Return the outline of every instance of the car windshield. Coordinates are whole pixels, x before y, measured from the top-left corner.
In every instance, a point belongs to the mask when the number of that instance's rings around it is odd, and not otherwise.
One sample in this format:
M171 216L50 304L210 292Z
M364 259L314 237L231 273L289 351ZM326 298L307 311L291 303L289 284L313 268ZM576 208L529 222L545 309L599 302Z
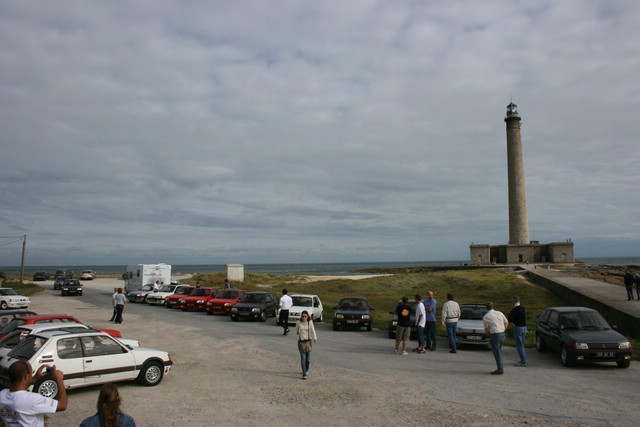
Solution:
M560 319L560 324L562 329L594 330L610 329L609 325L603 317L598 312L592 311L577 311L579 312L566 313L562 313Z
M339 308L345 310L368 310L368 305L366 301L362 299L344 299L340 301Z
M175 293L177 295L188 295L192 293L195 288L185 287L180 287L182 288L178 288Z
M90 270L86 270L81 273L85 274L92 274L92 271Z
M210 295L211 291L210 289L201 288L197 288L189 295L192 296L203 296Z
M218 298L222 298L229 299L233 299L238 297L239 291L225 290L224 290L215 297Z
M176 286L174 285L166 285L159 289L160 292L173 292Z
M47 339L37 336L29 335L7 355L12 358L17 358L25 360L28 360L46 343Z
M243 297L242 302L246 302L261 303L265 301L266 299L266 295L262 294L246 294L244 298Z
M482 320L487 311L486 307L481 305L477 306L468 306L462 305L461 310L460 319L471 320Z
M9 288L3 288L1 289L0 290L0 295L16 295L15 291L13 289Z
M292 296L293 306L312 307L312 297Z
M139 290L142 291L149 291L153 290L153 285L145 285Z

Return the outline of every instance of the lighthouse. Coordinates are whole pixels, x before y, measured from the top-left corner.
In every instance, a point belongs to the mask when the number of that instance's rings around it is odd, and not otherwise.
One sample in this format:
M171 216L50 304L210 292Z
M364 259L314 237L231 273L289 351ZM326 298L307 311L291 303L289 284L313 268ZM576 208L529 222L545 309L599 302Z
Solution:
M518 113L517 106L512 101L507 107L507 111L505 119L506 125L507 159L508 187L509 225L509 244L514 245L525 245L530 243L529 236L524 169L520 127L521 129L521 118Z

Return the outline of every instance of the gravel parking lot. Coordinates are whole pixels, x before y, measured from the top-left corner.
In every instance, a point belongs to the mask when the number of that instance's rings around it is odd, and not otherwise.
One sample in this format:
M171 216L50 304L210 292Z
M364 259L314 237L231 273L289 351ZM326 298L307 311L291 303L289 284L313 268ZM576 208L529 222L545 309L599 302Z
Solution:
M411 424L497 426L517 425L626 426L636 425L638 370L634 364L624 371L610 364L568 369L561 366L558 354L537 354L536 349L529 349L530 366L526 368L507 367L504 376L489 376L495 366L491 352L483 349L467 349L449 355L443 338L437 351L423 355L395 356L390 353L394 342L386 338L386 331L360 332L356 331L332 332L329 323L318 324L319 343L314 348L309 380L301 381L295 333L284 337L271 318L265 323L232 322L221 316L208 316L202 313L187 313L139 304L127 304L123 324L118 326L124 337L140 339L142 345L170 351L175 363L172 371L158 387L143 387L135 383L120 383L124 411L134 417L139 426L271 425L348 426L360 424L378 426ZM85 295L81 297L62 297L52 290L52 282L40 282L46 291L32 298L32 309L39 313L65 313L74 315L94 327L114 327L107 320L111 315L110 296L114 287L122 286L122 280L98 279L85 284ZM73 426L94 412L99 387L71 390L68 411L50 416L47 426ZM507 347L505 354L507 363L517 361L516 350Z

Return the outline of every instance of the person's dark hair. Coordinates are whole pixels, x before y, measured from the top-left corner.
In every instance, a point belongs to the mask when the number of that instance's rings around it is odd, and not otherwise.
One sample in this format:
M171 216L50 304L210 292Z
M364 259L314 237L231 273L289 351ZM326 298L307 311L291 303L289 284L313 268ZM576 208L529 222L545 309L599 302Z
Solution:
M450 293L448 293L447 296L448 300L454 300L454 296Z
M407 304L408 302L408 298L407 296L403 296L401 299L401 300L403 304Z
M416 294L415 297L416 300L420 301L422 299L420 294Z
M22 360L18 360L13 363L10 367L8 371L9 380L11 385L14 385L21 381L24 377L26 375L30 372L31 367L26 361Z
M307 310L303 310L301 313L300 317L302 320L302 315L306 315L307 317L307 321L310 321L311 319L311 318Z
M282 294L287 294L288 293L287 289L283 289L282 292Z
M119 418L122 413L120 409L120 397L117 386L112 383L107 383L102 386L97 403L97 410L102 427L115 427L119 426Z
M494 303L492 302L487 302L486 305L485 305L488 310L494 309Z

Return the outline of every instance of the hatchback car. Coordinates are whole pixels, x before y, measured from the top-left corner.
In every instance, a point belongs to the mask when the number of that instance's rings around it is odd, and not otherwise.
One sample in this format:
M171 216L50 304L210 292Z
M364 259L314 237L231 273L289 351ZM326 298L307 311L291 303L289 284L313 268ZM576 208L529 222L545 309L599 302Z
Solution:
M140 289L127 292L126 296L129 302L136 303L146 303L146 298L149 293L153 292L153 284L146 284L148 285L143 285Z
M189 288L189 285L183 285L171 283L170 285L165 285L160 288L157 292L152 292L146 295L146 300L147 304L154 305L165 305L165 301L168 296L176 294L181 287Z
M181 287L175 291L174 295L170 295L165 298L165 307L170 308L175 308L179 307L180 300L184 297L189 295L197 288L194 286L184 286L186 287Z
M457 344L468 344L490 346L490 336L485 332L483 318L488 311L485 304L462 304L460 307L460 317L458 320L456 334L456 340Z
M183 311L205 311L207 302L213 298L217 293L220 290L216 288L202 287L196 287L189 295L181 297L178 303L179 308Z
M236 289L224 289L213 298L206 303L206 311L208 315L217 314L229 314L232 308L247 292L246 290Z
M61 270L56 270L54 277L57 278L61 277L64 279L72 279L73 277L73 271L68 269L59 269Z
M91 329L86 330L66 331L62 330L33 333L28 336L0 361L0 384L6 387L10 385L8 374L9 367L17 360L29 361L35 372L43 365L54 366L64 372L64 387L69 389L126 380L137 380L144 386L154 386L160 383L164 375L170 372L173 362L168 352L140 347L131 347L106 333ZM50 398L56 398L59 391L55 380L50 376L44 376L33 385L33 391Z
M392 315L388 328L388 334L389 338L395 339L398 320L397 310L403 302L399 300L393 311L388 312ZM413 338L417 337L417 330L415 313L417 304L416 304L415 300L409 300L407 304L410 308L411 313L410 316L411 328L410 337Z
M630 341L611 327L598 311L584 307L553 307L545 309L538 319L536 330L536 347L538 351L543 352L549 349L560 352L561 363L565 366L573 366L582 362L596 362L613 361L621 368L629 368L632 355L632 346Z
M83 323L73 316L64 314L33 314L27 314L17 315L10 321L0 329L0 339L1 339L19 326L37 324L68 324ZM115 337L120 338L121 334L118 330L110 329L99 329L102 331L106 332Z
M66 279L62 285L61 290L61 296L73 295L77 295L82 296L83 294L83 287L82 283L78 280L74 279Z
M62 277L57 277L59 278L56 278L53 285L53 289L55 290L59 290L63 287L62 286L67 279L66 279Z
M91 280L95 279L96 275L96 273L92 270L83 270L80 275L80 279L83 280Z
M37 272L33 274L33 281L41 281L50 280L50 274L45 272Z
M302 311L307 311L314 322L322 322L324 319L322 303L318 295L312 294L294 294L290 295L293 304L289 311L289 315L288 320L290 325L299 322Z
M11 288L0 288L0 309L5 310L11 308L27 308L31 303L30 299L25 296L19 295Z
M370 307L366 298L360 297L345 297L340 300L333 317L333 330L336 331L341 328L350 327L355 327L359 328L364 327L370 332L372 329L372 312L374 309Z
M248 292L239 302L235 304L230 313L231 320L236 321L241 319L266 321L268 317L275 317L278 303L274 294L270 292Z

